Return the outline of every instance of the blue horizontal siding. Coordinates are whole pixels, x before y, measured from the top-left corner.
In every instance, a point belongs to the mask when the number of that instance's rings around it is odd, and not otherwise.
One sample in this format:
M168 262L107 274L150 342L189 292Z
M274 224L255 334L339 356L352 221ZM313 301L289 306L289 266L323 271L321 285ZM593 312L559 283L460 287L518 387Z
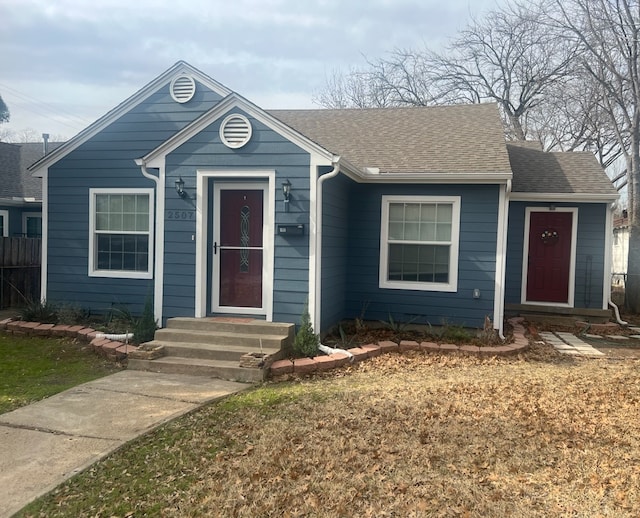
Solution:
M143 177L134 160L145 155L219 102L220 96L198 83L195 97L186 104L175 103L170 97L169 86L165 86L120 117L49 168L48 182L49 222L47 258L48 266L47 299L77 304L95 310L108 308L113 304L127 305L135 313L141 312L147 297L153 294L153 281L149 279L119 279L88 276L89 232L89 189L94 188L153 188L156 183Z
M418 322L438 325L445 322L474 327L482 327L485 316L493 317L495 278L495 261L499 191L496 185L354 185L351 190L349 217L349 240L348 279L345 314L349 318L359 317L366 306L365 320L388 320L390 316L397 321L406 321L414 319ZM388 289L379 288L379 270L381 203L382 195L461 196L458 288L455 293ZM481 289L481 299L473 299L472 295L475 288Z
M325 181L323 185L322 248L321 293L321 320L320 329L325 332L337 324L346 316L347 310L346 304L348 285L348 269L349 249L352 245L349 241L349 208L352 189L354 182L341 174L336 177Z
M252 180L250 170L274 170L276 175L275 224L304 223L306 235L286 238L278 235L274 238L274 266L273 321L299 322L304 306L308 299L309 277L309 177L310 159L309 154L247 114L236 110L246 116L252 124L252 139L244 146L236 151L227 147L220 141L219 128L225 114L169 154L166 160L166 207L168 211L189 209L189 204L175 195L174 183L180 175L188 187L195 185L197 169L215 169L219 171L248 171L248 179ZM195 311L195 268L192 272L181 267L186 264L195 264L195 246L190 237L196 233L195 220L178 221L166 219L165 224L165 243L164 316L193 315ZM292 191L289 211L285 213L280 185L286 178L292 183ZM211 221L214 213L213 199L209 199L209 214L205 216ZM211 299L211 276L207 281L207 305ZM170 275L177 267L181 274L179 279ZM210 180L209 191L211 196L214 180ZM208 256L208 264L212 265L212 257ZM236 177L232 181L242 181Z

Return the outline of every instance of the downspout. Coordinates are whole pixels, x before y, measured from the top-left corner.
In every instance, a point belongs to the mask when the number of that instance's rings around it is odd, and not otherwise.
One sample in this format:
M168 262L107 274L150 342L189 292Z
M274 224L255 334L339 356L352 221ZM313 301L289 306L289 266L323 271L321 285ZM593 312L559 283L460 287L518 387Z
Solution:
M498 323L497 331L501 340L505 340L504 331L504 318L506 270L506 257L507 243L509 198L512 190L512 180L508 179L506 184L500 194L500 206L498 216L498 235L499 245L496 258L497 263L496 268L496 287L495 294L496 300L494 306L494 316Z
M158 272L162 271L158 264L163 260L164 252L164 241L158 230L160 223L160 219L164 214L164 198L159 177L150 173L143 158L139 158L134 161L141 169L142 175L155 183L156 189L155 219L154 217L156 236L155 235L154 277L154 318L157 324L162 326L162 281L158 282Z
M49 169L48 166L42 176L42 226L41 249L41 288L40 299L43 303L46 301L48 288L48 237L49 217L48 184Z
M332 162L333 169L327 173L318 177L316 185L316 228L315 237L316 243L315 266L315 298L314 325L316 329L319 329L321 318L321 293L322 277L321 273L322 253L322 212L323 186L324 182L337 176L340 171L339 161L341 156L334 156ZM353 355L347 351L342 349L332 348L320 343L319 350L328 355L336 352L345 353L353 362Z

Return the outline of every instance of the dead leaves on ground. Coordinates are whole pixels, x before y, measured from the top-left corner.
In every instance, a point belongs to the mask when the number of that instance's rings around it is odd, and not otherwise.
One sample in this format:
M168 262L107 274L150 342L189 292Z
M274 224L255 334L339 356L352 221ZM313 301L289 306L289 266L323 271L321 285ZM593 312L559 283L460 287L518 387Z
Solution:
M97 468L94 485L107 478L113 482L102 491L114 491L134 503L136 480L153 473L154 484L163 489L156 498L151 493L138 500L135 516L142 516L155 509L164 516L403 516L485 517L490 516L640 516L640 365L637 361L567 360L541 348L530 357L495 359L413 353L385 355L332 375L268 386L183 418L145 440L145 466L133 465L123 474L127 450L108 461L121 470ZM58 515L64 515L64 502L59 500ZM100 509L108 516L108 499ZM109 495L97 493L102 502Z

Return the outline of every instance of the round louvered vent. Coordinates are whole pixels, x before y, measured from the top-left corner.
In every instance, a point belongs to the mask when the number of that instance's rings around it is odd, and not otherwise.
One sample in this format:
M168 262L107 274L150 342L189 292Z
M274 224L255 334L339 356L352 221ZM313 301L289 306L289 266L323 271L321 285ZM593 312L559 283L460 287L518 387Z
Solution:
M250 139L252 135L252 127L248 119L242 115L234 114L225 118L222 123L220 129L220 136L222 141L227 147L235 149L240 148L246 144Z
M195 81L191 76L185 75L179 75L172 80L170 87L170 92L173 99L179 103L185 103L192 99L195 93L196 88Z

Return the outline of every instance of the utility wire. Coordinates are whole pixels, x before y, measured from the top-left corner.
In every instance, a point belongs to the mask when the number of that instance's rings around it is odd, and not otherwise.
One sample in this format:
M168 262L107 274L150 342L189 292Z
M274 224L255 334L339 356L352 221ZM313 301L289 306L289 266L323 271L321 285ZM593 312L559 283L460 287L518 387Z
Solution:
M0 83L0 89L6 91L20 100L27 103L20 106L30 112L41 116L48 119L53 120L72 129L77 130L80 124L82 128L92 123L92 121L77 115L67 113L47 103L29 96L5 84ZM43 113L44 110L49 113Z

